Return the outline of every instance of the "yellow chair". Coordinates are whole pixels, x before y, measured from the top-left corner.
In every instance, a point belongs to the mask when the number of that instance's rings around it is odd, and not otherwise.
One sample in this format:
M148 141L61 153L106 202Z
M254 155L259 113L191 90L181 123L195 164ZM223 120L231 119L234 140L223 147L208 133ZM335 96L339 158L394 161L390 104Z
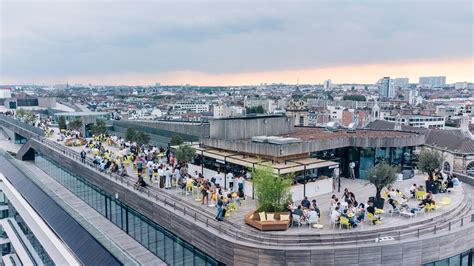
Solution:
M423 200L426 196L426 192L424 191L416 191L415 194L415 198L418 200Z
M352 228L352 225L350 223L348 218L341 216L340 219L340 225L341 229L343 227L347 227L348 229Z
M382 209L375 208L375 214L380 214L384 213L384 210Z

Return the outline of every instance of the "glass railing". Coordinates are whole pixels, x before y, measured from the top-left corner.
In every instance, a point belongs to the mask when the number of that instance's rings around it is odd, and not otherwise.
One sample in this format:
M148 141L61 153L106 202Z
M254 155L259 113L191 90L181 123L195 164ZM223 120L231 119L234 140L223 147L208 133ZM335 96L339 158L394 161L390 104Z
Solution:
M106 193L103 190L77 175L70 172L53 162L41 156L37 156L35 160L36 165L61 184L132 237L150 251L166 263L175 265L219 265L220 263L213 258L194 247L186 241L161 226L125 204L113 196Z

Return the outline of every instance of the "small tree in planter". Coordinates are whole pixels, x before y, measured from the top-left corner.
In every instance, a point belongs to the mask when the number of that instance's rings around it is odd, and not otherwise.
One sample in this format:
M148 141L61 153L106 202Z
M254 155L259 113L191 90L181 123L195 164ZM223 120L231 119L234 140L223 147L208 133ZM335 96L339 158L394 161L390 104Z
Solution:
M82 120L78 119L76 119L74 120L70 122L69 121L68 128L71 130L80 130L83 124L82 125Z
M291 194L290 190L292 182L292 178L287 176L275 175L271 166L257 166L252 172L252 179L256 197L257 199L257 211L262 212L281 212L286 210L286 205L291 199Z
M427 173L430 181L433 181L433 177L434 175L441 167L443 160L442 156L440 152L434 150L422 149L418 157L418 161L417 165L420 170L424 173Z
M175 155L177 160L179 164L184 165L185 165L193 159L195 155L195 149L189 145L185 144L181 144L175 151Z
M376 196L375 194L376 202L373 204L378 208L383 208L384 201L381 197L381 192L383 188L388 186L394 183L397 179L396 175L399 168L391 166L385 162L383 162L378 164L371 169L369 171L367 175L367 179L370 183L374 185L376 189Z

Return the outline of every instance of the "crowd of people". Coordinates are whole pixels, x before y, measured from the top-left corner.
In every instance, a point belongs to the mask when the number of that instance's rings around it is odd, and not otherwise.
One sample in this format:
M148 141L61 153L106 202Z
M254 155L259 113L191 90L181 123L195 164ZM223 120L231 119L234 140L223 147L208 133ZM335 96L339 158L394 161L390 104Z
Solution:
M207 179L199 172L189 173L186 163L177 162L172 150L168 148L158 147L154 145L140 145L126 141L122 138L108 135L95 135L84 146L80 153L82 162L86 162L88 154L92 158L92 162L97 166L100 171L115 173L121 176L132 175L126 170L133 165L133 170L137 176L137 180L134 186L137 190L147 186L151 183L156 183L159 188L166 189L170 189L174 187L179 190L188 195L195 191L199 191L201 204L217 208L216 220L222 221L227 211L231 211L235 209L236 203L240 203L244 196L243 188L244 180L242 176L234 176L232 172L227 173L226 177L229 182L229 188L225 190L223 174L219 171L212 177Z

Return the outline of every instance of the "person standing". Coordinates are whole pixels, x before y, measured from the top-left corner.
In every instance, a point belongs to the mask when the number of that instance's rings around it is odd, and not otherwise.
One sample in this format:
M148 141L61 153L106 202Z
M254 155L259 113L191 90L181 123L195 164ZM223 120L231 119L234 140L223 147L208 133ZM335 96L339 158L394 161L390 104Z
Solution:
M349 164L350 172L350 177L351 179L355 179L355 162L351 161Z
M86 155L86 153L83 149L80 154L82 163L85 163Z
M168 167L167 167L164 174L165 174L165 187L166 189L170 189L171 187L171 173Z
M223 200L223 196L221 196L218 198L217 205L217 215L216 219L219 221L223 221L223 204L224 204Z

